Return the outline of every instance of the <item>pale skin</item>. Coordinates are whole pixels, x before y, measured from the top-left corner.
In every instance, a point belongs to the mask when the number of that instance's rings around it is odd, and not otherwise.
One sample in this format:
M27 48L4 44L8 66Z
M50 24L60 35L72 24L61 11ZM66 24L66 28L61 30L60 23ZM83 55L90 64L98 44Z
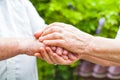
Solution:
M40 52L41 53L35 53L34 55L41 59L45 60L47 63L52 64L68 65L71 65L72 64L78 60L79 60L80 56L81 55L75 54L74 54L70 52L65 49L64 49L61 47L51 46L53 47L43 47L45 48L41 47ZM34 37L37 39L40 37L40 35L39 37L37 33L39 32L35 33Z
M69 57L67 59L63 59L65 58L61 56L51 50L50 47L45 47L47 48L41 48L41 56L42 55L44 56L42 56L45 61L50 64L55 64L64 65L70 65L77 61L78 59L79 61L79 55L74 55L71 53L70 52L67 56ZM39 59L40 53L37 53L35 54ZM40 58L41 58L41 57L40 56ZM52 62L53 63L51 63L51 62Z
M41 59L47 60L46 61L50 64L55 64L56 60L57 61L61 64L63 64L63 61L65 65L68 65L74 63L76 60L77 62L78 56L79 55L72 55L72 53L66 52L70 54L68 55L64 55L67 57L61 56L60 55L62 54L63 54L64 49L61 48L47 47L42 43L35 39L31 38L0 38L0 60L2 60L10 58L20 54L23 55L21 54L26 54L30 56L37 56ZM55 61L52 60L53 57ZM59 52L60 56L59 54L58 56L58 52ZM44 58L42 57L43 55L44 57ZM50 49L53 48L55 49ZM58 50L61 49L60 51ZM41 53L43 54L38 54ZM52 59L51 57L52 55Z
M19 54L23 54L24 53L28 55L32 55L37 52L39 52L40 47L43 47L44 45L36 40L31 38L0 38L0 54L1 52L0 56L0 60L2 60L15 56Z
M61 23L56 22L56 23L51 24L41 31L37 33L36 34L37 37L42 36L38 39L41 41L46 45L51 46L55 46L64 47L62 48L66 49L71 52L77 54L79 54L80 58L86 60L90 61L94 63L100 64L106 66L120 66L120 40L118 40L107 38L99 37L95 37L91 35L81 31L71 25L67 24Z

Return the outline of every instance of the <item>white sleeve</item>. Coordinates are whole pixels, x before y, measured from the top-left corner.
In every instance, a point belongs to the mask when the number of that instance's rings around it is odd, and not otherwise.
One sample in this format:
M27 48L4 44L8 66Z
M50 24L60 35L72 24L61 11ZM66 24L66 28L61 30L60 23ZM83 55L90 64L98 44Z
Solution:
M41 18L36 10L32 4L29 0L23 0L23 2L26 8L27 14L29 18L30 22L33 32L33 33L37 31L39 31L44 28L46 24L45 25L45 21Z

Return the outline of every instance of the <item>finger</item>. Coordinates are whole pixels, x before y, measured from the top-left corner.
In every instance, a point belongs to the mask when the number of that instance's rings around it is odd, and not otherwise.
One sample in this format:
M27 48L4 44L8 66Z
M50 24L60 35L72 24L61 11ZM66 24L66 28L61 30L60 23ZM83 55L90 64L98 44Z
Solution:
M56 62L56 61L53 57L54 54L57 54L55 53L48 47L46 47L46 50L49 56L53 62L54 64L58 64L58 62Z
M69 65L73 63L75 61L72 61L68 59L69 60L64 60L63 57L60 56L55 53L54 53L49 49L51 48L46 47L47 52L48 50L49 55L51 55L51 57L54 63L57 64Z
M56 52L58 55L62 55L63 51L63 48L59 47L57 47Z
M54 60L60 64L65 65L69 65L73 63L73 61L69 60L70 59L66 60L65 60L58 55L56 54L53 55Z
M51 64L53 64L53 63L49 56L48 55L48 54L44 48L42 47L41 46L40 50L42 57L43 55L44 60Z
M43 58L41 54L40 53L36 53L33 55L43 60Z
M63 54L63 55L67 55L69 52L68 51L64 49Z
M58 47L54 46L50 48L54 51L56 51L56 48Z
M61 58L62 56L64 60L68 60L68 56L66 55L61 55Z
M69 52L68 56L70 60L76 60L77 58L74 54L70 53Z
M44 31L45 31L50 28L54 27L58 26L56 27L60 26L59 27L64 27L65 24L63 23L57 22L53 22L55 23L52 23L46 26L43 30ZM62 23L62 26L61 25Z
M54 32L54 33L43 36L39 37L39 41L49 40L56 39L62 39L62 35L60 33Z
M44 31L38 31L40 32L36 32L35 31L34 36L37 40L41 35L43 32Z
M62 40L45 40L42 42L46 45L51 46L57 46L65 48L64 47L64 41Z
M58 28L59 28L59 30L62 29L64 29L70 31L73 29L75 29L72 25L63 23L57 22L55 22L51 24L46 27L44 31L47 30L51 28L55 28L53 29ZM45 35L49 34L50 33L45 32L45 34L43 35ZM63 30L60 31L61 33L62 31ZM75 32L73 31L72 31L73 33ZM49 32L51 30L48 31ZM58 31L56 31L58 32L60 32ZM68 29L68 27L69 27L69 28ZM52 32L53 31L51 31L51 32ZM47 33L47 34L46 34L46 33Z
M51 24L48 26L52 27L56 27L56 26L66 31L68 31L72 33L75 33L76 35L76 31L79 32L80 30L76 28L73 27L75 26L68 24L57 22ZM75 30L75 31L74 32L74 30ZM78 33L78 35L79 35L79 34Z
M62 32L61 28L60 28L56 26L52 27L47 28L49 29L44 30L44 31L41 36L44 36L52 33L57 32L61 33Z
M35 32L34 35L35 38L38 39L49 26L50 28L49 24L48 26L46 26L40 31Z
M66 30L71 31L72 28L74 30L75 29L72 25L64 23L57 22L53 22L55 23L50 24L48 28L52 28L50 27L55 28L57 25L57 29L58 28ZM72 30L72 32L73 32L73 31Z
M40 31L38 31L34 33L34 37L37 39L39 39L39 38L43 33L43 32L49 28L50 26L49 25L45 27Z
M48 28L58 26L58 27L62 27L62 28L66 26L68 26L68 24L57 22L53 22L55 23L50 24Z

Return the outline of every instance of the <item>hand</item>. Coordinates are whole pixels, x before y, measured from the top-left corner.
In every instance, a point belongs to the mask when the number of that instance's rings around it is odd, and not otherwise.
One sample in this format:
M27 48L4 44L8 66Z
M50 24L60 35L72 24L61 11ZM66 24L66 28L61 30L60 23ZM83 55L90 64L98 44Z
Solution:
M74 55L70 53L68 55L69 58L67 59L65 59L61 56L56 53L53 52L50 47L42 48L42 46L40 50L41 54L37 53L34 55L38 57L41 56L42 54L43 59L49 63L50 64L55 64L68 65L72 64L79 59L79 55L75 54L77 55ZM40 57L40 58L41 58L42 57Z
M60 47L51 47L51 48L54 52L55 53L60 56L65 60L71 59L69 60L74 60L74 56L76 55L80 55L78 54L74 54Z
M78 53L83 54L81 53L86 53L87 47L93 38L94 37L90 35L79 30L71 25L66 24L62 23L54 23L52 24L51 24L48 26L42 31L35 33L35 35L36 37L41 36L39 39L41 42L42 40L44 44L50 46L57 46L62 47L68 50L69 51L70 51L74 53Z
M35 39L24 39L21 41L19 41L20 50L21 52L31 56L35 55L33 54L35 53L41 53L39 52L41 47L45 47L45 45L37 40Z
M71 59L69 60L75 60L77 58L74 56L79 54L74 54L62 48L58 47L49 47L52 51L52 52L57 54L57 55L61 57L65 60ZM46 51L45 48L43 48L38 50L41 50L39 52L41 53L35 53L34 55L41 59L42 59L46 61L51 64L54 63L51 59L50 61L50 57L49 59L48 54L43 53Z
M72 55L70 54L74 55L68 51L60 47L56 47L54 46L49 48L53 49L51 50L56 53L60 56L62 56L66 61L68 58L68 53L69 55L70 56ZM40 34L42 34L40 32L36 32L34 36L37 40L38 39L40 38ZM41 55L40 53L39 58L42 58L42 54ZM39 53L38 52L38 54L39 54ZM70 57L70 58L71 58L72 57Z
M62 23L54 23L52 24L51 24L44 29L44 30L39 32L35 34L36 38L38 36L42 36L38 39L41 41L46 45L51 46L57 46L62 47L67 50L73 53L79 53L81 56L81 58L95 63L106 65L120 65L119 62L119 44L118 46L119 40L107 39L108 38L97 37L93 37L93 36L83 32L77 29L71 25L66 24ZM112 45L113 46L117 48L114 48L108 45ZM115 54L112 53L117 53ZM101 62L106 62L104 63Z
M69 54L68 57L66 55L67 55L68 52L61 48L58 47L56 49L55 47L52 47L52 49L48 47L45 48L45 45L40 42L38 40L34 40L34 39L23 39L22 41L21 40L19 45L20 45L20 48L21 50L20 51L26 54L31 56L34 56L34 55L40 58L40 59L43 59L48 62L48 63L53 64L53 63L57 63L57 64L66 64L67 65L67 64L71 64L74 62L78 59L77 56L73 55L70 52ZM53 48L55 48L56 50L54 51L58 53L55 53L52 51ZM51 58L51 56L54 56ZM63 56L66 56L66 57ZM62 53L64 53L62 54ZM67 59L66 58L67 57ZM68 58L69 57L69 59ZM46 50L45 50L46 49ZM46 51L47 51L47 52ZM63 54L64 54L64 55ZM65 55L66 54L66 55Z

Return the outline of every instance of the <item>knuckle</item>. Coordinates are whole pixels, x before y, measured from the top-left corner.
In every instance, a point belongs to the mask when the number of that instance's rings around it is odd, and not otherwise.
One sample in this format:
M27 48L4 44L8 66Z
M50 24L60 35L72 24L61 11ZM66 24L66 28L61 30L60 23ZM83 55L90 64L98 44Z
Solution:
M59 38L62 39L63 39L63 34L58 34Z
M56 32L55 31L54 36L58 36L59 34L60 33Z
M49 29L53 32L57 32L58 31L57 27L53 27Z
M57 32L61 33L62 32L61 28L60 28L57 26L53 27L50 29L52 32Z
M62 33L63 31L61 30L63 29L58 27L56 30L58 31L56 32Z
M59 33L55 32L53 33L53 37L58 38L60 36Z
M57 30L53 27L49 29L53 32Z

